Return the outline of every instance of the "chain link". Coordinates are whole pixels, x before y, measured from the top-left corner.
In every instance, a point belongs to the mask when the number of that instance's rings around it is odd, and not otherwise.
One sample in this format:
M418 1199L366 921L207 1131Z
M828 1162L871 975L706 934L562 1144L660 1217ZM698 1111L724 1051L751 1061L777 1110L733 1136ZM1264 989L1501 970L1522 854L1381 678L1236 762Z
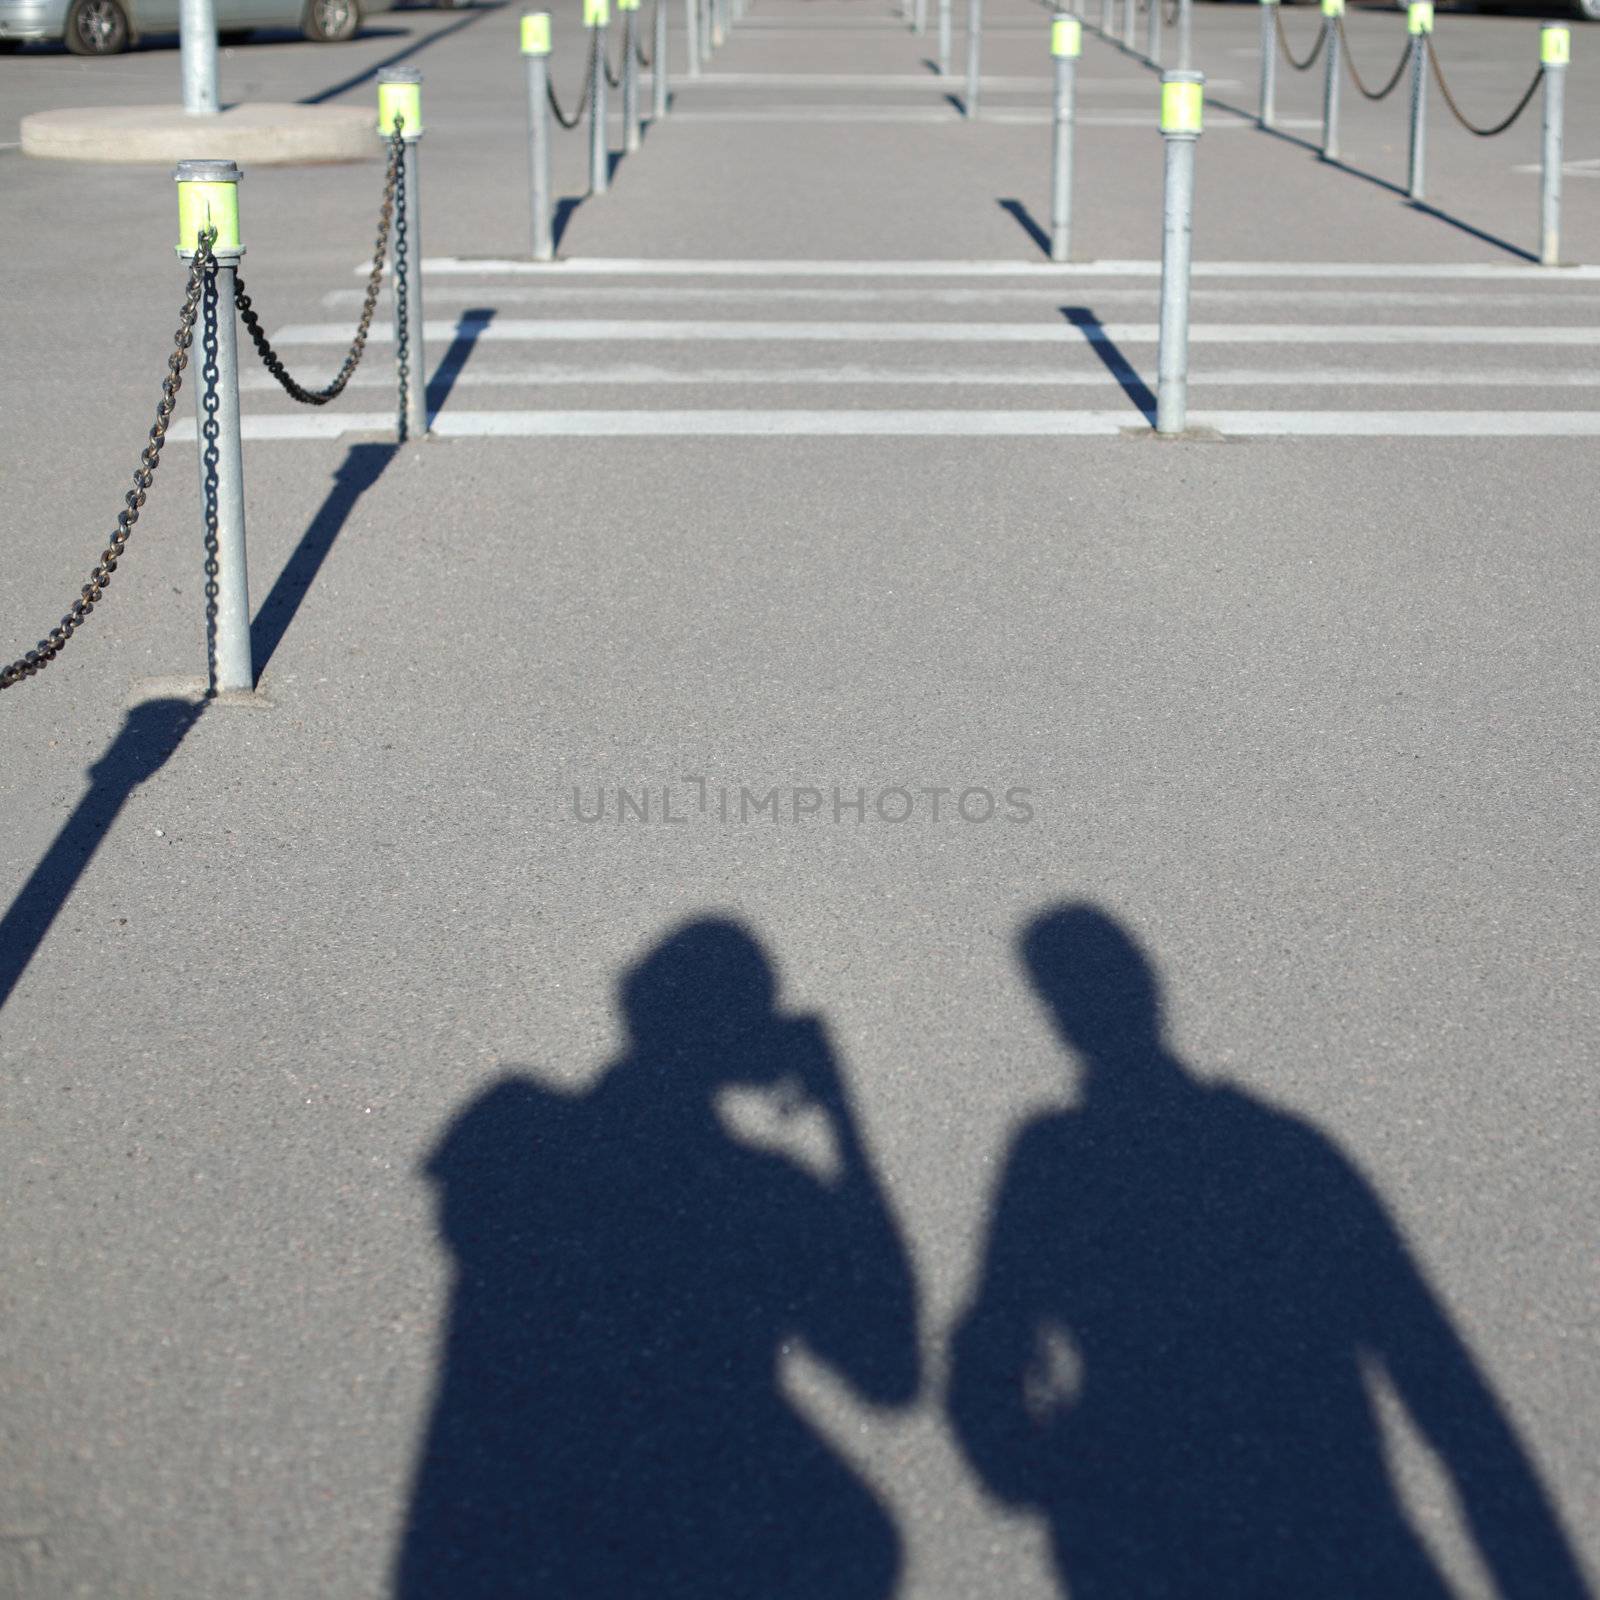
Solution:
M365 297L355 336L339 372L331 383L321 390L307 390L292 377L268 340L241 277L236 279L235 304L241 320L268 372L275 378L291 398L302 404L321 406L341 396L363 356L379 294L403 157L402 118L397 117L391 138L375 247Z
M584 71L582 96L570 117L563 111L551 80L547 78L547 99L558 124L565 130L572 130L578 127L588 105L593 83L595 56L597 45L597 30L591 29L589 53Z
M408 237L406 172L402 162L397 167L394 237L394 291L396 310L396 325L398 400L397 439L403 444L407 438L407 403L410 369L409 337L410 323L409 317L407 267Z
M620 72L614 72L610 64L609 57L602 44L601 49L601 58L607 83L611 88L616 89L621 87ZM594 32L597 43L602 39L603 30L595 29Z
M102 597L121 559L158 467L189 354L205 281L214 281L215 262L212 252L215 230L199 234L195 254L190 264L188 280L154 422L133 475L133 486L125 495L125 509L117 513L117 524L90 577L61 620L33 649L0 670L0 691L38 673L56 657Z
M1276 36L1284 58L1295 71L1307 71L1315 64L1325 45L1328 37L1328 29L1325 25L1319 29L1316 41L1310 52L1302 62L1293 55L1282 20L1282 3L1273 6L1273 19Z
M1343 59L1351 79L1360 94L1370 101L1382 101L1398 86L1411 59L1415 44L1414 38L1408 35L1406 46L1390 80L1380 90L1374 91L1366 86L1356 67L1345 29L1343 16L1336 19L1335 25L1340 37Z
M1437 51L1430 48L1428 53L1433 77L1448 108L1460 125L1473 135L1486 138L1495 136L1508 130L1520 117L1532 100L1544 77L1544 68L1541 64L1524 94L1509 115L1500 122L1488 127L1479 126L1466 117L1455 100L1445 79Z

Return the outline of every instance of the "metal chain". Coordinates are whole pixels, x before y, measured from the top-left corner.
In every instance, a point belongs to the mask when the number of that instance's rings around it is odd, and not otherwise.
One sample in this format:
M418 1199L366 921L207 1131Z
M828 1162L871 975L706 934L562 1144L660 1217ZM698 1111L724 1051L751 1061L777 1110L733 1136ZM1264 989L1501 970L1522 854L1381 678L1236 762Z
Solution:
M1340 37L1343 59L1350 77L1359 93L1369 100L1376 102L1385 99L1400 83L1415 46L1414 38L1408 34L1406 46L1390 80L1377 92L1367 87L1356 67L1345 30L1343 16L1336 19L1335 25Z
M407 441L407 401L410 369L408 288L406 271L408 246L407 189L405 168L402 162L398 167L395 187L394 260L394 290L396 313L398 400L397 439L401 444Z
M1280 3L1274 6L1273 20L1277 39L1285 59L1292 68L1298 71L1307 71L1314 65L1326 43L1328 31L1325 25L1319 31L1313 48L1303 61L1296 58L1291 51L1281 15L1282 7Z
M114 573L145 501L159 462L186 365L205 279L214 273L215 263L212 253L215 230L199 234L189 276L155 419L133 475L133 487L125 495L125 509L117 513L117 525L89 578L60 621L33 649L0 670L0 691L38 673L56 657L102 596Z
M203 381L197 419L197 444L202 468L203 560L207 681L211 686L217 683L217 631L220 562L219 477L220 455L220 386L218 293L215 274L209 275L204 287L201 347L201 376Z
M1524 94L1509 115L1500 122L1488 127L1479 126L1468 119L1457 104L1444 77L1437 51L1431 48L1428 53L1433 76L1448 107L1458 122L1470 133L1479 137L1492 137L1506 131L1517 121L1534 97L1544 77L1544 68L1541 64Z
M590 29L590 48L584 72L582 96L571 116L565 114L556 95L552 81L547 77L547 96L550 107L558 123L563 129L570 130L578 128L588 104L592 87L595 52L597 45L597 30Z
M1175 26L1179 17L1181 5L1181 0L1171 0L1171 4L1163 6L1165 23L1170 26Z
M650 70L653 64L653 57L645 53L643 38L645 30L641 27L636 29L634 52L636 61L641 70ZM657 0L658 6L662 0Z
M292 399L307 405L324 405L341 395L363 356L381 284L403 152L402 118L397 117L391 140L372 264L357 330L343 364L333 381L321 390L306 390L289 374L264 332L241 277L236 278L235 303L241 320L268 372L275 378Z
M609 86L614 89L620 88L621 84L620 73L613 71L607 54L602 45L602 61L606 80ZM602 30L596 29L594 31L597 42L601 39Z

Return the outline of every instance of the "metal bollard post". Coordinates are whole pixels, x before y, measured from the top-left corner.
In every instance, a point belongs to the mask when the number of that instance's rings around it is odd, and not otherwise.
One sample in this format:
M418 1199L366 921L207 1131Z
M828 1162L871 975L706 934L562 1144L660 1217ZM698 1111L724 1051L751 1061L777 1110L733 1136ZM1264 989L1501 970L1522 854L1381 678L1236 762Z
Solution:
M1570 59L1570 31L1566 26L1547 24L1541 28L1541 60L1544 78L1542 152L1540 262L1547 266L1560 265L1560 248L1565 79Z
M1341 80L1341 42L1337 23L1344 13L1344 0L1321 0L1326 56L1321 154L1324 160L1337 160L1339 156L1338 124Z
M968 52L966 86L964 105L965 116L970 119L976 118L979 112L983 0L969 0L968 21Z
M234 305L237 266L243 251L239 234L237 187L241 172L231 160L189 160L178 163L179 256L192 261L201 230L215 229L212 251L217 266L203 288L197 346L196 420L205 547L209 681L212 692L250 692L254 687L248 589L238 391L237 336Z
M1160 125L1165 147L1165 169L1156 430L1160 436L1182 435L1187 425L1189 295L1196 144L1202 129L1204 87L1203 73L1179 70L1162 74Z
M1407 27L1412 49L1410 95L1410 124L1408 178L1408 196L1419 201L1424 195L1425 178L1426 92L1428 62L1434 18L1433 0L1411 0L1407 10Z
M616 0L623 17L623 53L622 86L624 133L624 152L631 153L638 151L641 139L637 55L637 24L639 0Z
M667 36L668 32L667 0L655 0L653 19L652 78L652 123L664 120L667 112L668 90Z
M1178 42L1177 47L1179 70L1190 70L1192 63L1192 0L1178 0L1177 17Z
M1125 49L1131 53L1137 50L1136 37L1136 0L1123 0L1123 33L1122 42Z
M937 66L940 76L948 76L950 72L952 41L952 0L938 0Z
M548 58L551 47L551 22L548 13L525 13L520 20L520 48L525 60L528 96L529 156L531 217L531 251L533 260L546 261L553 259L552 209L550 147Z
M913 34L920 36L926 34L927 20L927 0L913 0L911 24L911 30Z
M1054 261L1063 262L1069 259L1070 245L1076 69L1081 50L1082 26L1075 18L1056 16L1051 23L1051 49L1054 62L1052 196L1051 203L1050 257Z
M1114 0L1101 0L1100 12L1099 31L1102 37L1109 38L1112 33Z
M378 134L387 142L400 118L404 146L390 252L397 267L395 283L396 351L404 393L399 439L426 437L428 430L423 314L418 144L424 130L421 109L421 73L415 68L385 68L378 74Z
M698 22L700 0L684 0L685 7L687 70L689 78L698 78L701 74L701 69Z
M1281 0L1260 0L1260 74L1258 124L1263 129L1273 128L1275 121L1275 94L1277 61L1276 28L1278 13L1275 8Z
M584 22L591 31L590 102L590 195L601 195L607 192L609 177L609 159L606 118L606 57L609 16L608 0L584 0Z
M725 15L724 0L707 0L710 46L719 50L725 41Z
M714 43L712 17L712 0L696 0L701 9L699 39L702 65L709 65L712 59Z
M191 115L215 115L219 112L218 83L218 37L213 0L180 0L179 14L180 32L180 62L184 111Z
M1163 49L1164 0L1149 0L1147 15L1146 50L1146 59L1149 64L1160 67Z

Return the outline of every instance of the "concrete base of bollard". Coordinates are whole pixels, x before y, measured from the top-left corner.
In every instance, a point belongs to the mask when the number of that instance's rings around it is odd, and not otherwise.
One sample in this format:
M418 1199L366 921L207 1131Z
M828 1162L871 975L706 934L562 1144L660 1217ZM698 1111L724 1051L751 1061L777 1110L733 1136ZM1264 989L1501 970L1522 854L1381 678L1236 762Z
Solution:
M22 153L39 158L88 162L170 164L189 158L225 159L252 166L373 160L383 154L372 111L367 107L260 103L229 107L214 116L190 116L177 106L84 107L42 111L21 118L20 143Z

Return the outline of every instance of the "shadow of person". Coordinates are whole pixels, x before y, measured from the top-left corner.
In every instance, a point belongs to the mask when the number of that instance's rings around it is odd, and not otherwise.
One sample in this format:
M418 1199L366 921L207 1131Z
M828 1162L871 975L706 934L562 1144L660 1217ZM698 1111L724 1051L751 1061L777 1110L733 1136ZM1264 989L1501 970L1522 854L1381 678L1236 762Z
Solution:
M846 1092L819 1020L775 1011L774 977L758 944L735 923L707 919L681 927L621 980L629 1050L586 1094L557 1093L522 1076L502 1080L456 1118L426 1167L440 1194L442 1230L456 1267L441 1381L421 1452L395 1586L402 1600L650 1596L878 1600L892 1592L900 1565L899 1535L884 1508L780 1391L779 1355L797 1339L875 1404L906 1405L918 1391L915 1295L909 1262L859 1136ZM833 1161L824 1175L786 1149L735 1138L721 1103L730 1092L826 1126Z
M1038 917L1020 940L1024 965L1061 1035L1084 1062L1080 1106L1034 1121L1018 1138L1003 1179L977 1297L955 1332L949 1412L969 1460L994 1495L1046 1517L1061 1578L1075 1600L1148 1597L1440 1597L1451 1592L1408 1520L1387 1468L1369 1378L1383 1376L1452 1479L1477 1546L1505 1596L1571 1597L1586 1593L1553 1512L1507 1421L1373 1191L1325 1137L1235 1088L1194 1078L1163 1044L1158 982L1144 955L1115 921L1090 906L1063 906Z

